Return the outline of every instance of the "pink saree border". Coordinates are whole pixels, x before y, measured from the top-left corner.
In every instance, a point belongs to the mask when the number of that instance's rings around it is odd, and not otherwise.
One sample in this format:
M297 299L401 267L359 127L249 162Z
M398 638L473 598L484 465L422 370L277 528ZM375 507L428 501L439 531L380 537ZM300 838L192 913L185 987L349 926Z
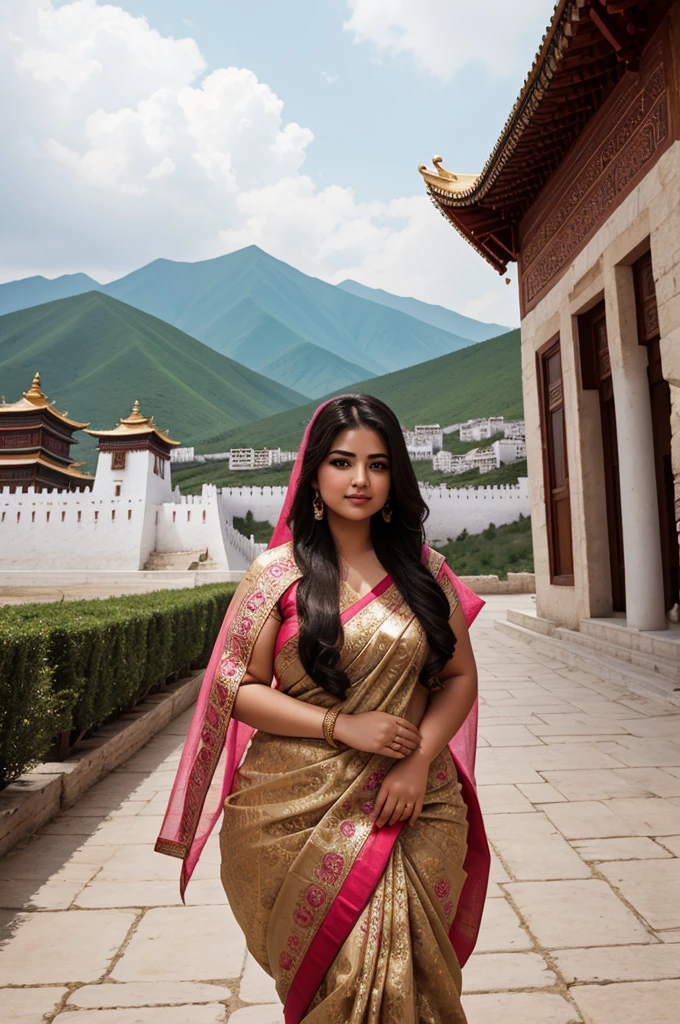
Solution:
M297 971L284 1008L284 1024L300 1024L326 973L342 945L349 935L377 885L387 864L395 842L405 823L401 822L391 826L372 830L367 837L353 865Z
M373 827L295 975L284 1008L284 1024L300 1024L326 973L372 894L387 864L395 843L405 823L379 828ZM474 768L477 731L478 704L476 701L464 724L448 745L461 785L462 795L467 808L468 840L463 869L467 874L449 932L449 939L462 969L470 956L477 941L490 870L490 854L474 779ZM485 603L460 581L443 560L436 579L446 576L458 595L469 626ZM341 617L343 624L393 583L388 574L372 591L349 608ZM424 545L423 562L432 550ZM294 594L297 584L293 584L287 594Z

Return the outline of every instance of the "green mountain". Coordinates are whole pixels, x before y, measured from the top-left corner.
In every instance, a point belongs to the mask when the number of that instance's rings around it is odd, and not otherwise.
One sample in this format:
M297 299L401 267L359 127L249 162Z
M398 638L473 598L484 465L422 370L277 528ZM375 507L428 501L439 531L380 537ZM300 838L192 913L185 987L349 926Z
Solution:
M200 437L260 419L274 411L289 410L305 402L305 397L231 360L174 327L97 291L0 316L0 390L9 402L18 400L39 368L44 389L59 410L68 410L75 419L90 421L95 428L109 429L128 412L134 399L139 399L143 413L155 416L156 422L175 439L189 445Z
M94 279L83 273L63 275L55 279L48 279L42 276L36 276L10 282L0 285L0 316L5 314L62 298L78 295L102 287Z
M473 418L495 414L511 419L523 417L520 346L520 330L514 330L498 337L402 370L359 382L333 393L362 392L379 397L392 407L404 426L412 427L417 423L439 423L443 426ZM259 448L265 446L293 450L298 447L307 424L319 402L316 401L225 432L207 436L196 445L199 452L219 452L242 446Z
M283 384L314 398L324 390L342 389L353 380L368 379L452 352L503 330L495 325L482 324L445 309L346 281L340 288L304 274L252 246L224 256L192 264L159 259L107 285L99 285L86 275L66 275L53 280L37 277L0 285L0 314L96 289L167 322L227 356L258 372L274 375ZM304 352L311 358L309 369L304 372L300 355ZM294 350L294 365L288 368L286 353Z
M160 259L104 287L105 292L179 327L219 351L257 369L240 343L263 315L279 323L301 341L307 341L362 368L362 376L392 371L451 351L470 341L376 302L366 300L300 272L252 245L236 252L200 263L183 263Z
M308 342L298 342L258 368L264 375L308 396L321 396L332 390L349 386L358 376L367 374L363 368L339 357L331 354Z
M486 340L507 332L510 328L497 324L478 321L441 306L424 302L413 298L394 295L381 289L371 288L349 279L340 283L337 287L354 295L394 309L458 336L467 343Z

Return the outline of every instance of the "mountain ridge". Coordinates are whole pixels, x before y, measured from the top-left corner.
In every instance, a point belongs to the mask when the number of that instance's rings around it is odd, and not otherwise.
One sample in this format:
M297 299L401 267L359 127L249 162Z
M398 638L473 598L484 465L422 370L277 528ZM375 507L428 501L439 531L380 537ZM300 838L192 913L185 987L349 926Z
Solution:
M192 263L159 258L104 286L83 275L65 275L52 281L36 278L0 285L0 311L29 300L32 309L40 292L98 290L166 322L224 355L236 359L259 373L265 362L282 366L280 358L286 350L308 342L326 353L326 367L321 371L324 356L314 353L318 384L324 379L338 388L347 384L346 362L357 368L358 376L367 379L468 346L471 340L423 319L427 313L431 321L447 313L443 308L391 296L387 293L355 285L371 295L365 297L305 274L253 245L222 256ZM280 347L263 358L266 337L256 332L253 346L243 344L260 316L280 324ZM299 388L301 366L285 383ZM415 303L410 312L393 308L395 303Z
M392 407L404 426L413 427L416 422L439 422L442 426L480 416L503 415L508 419L523 418L520 343L520 330L516 329L480 343L392 373L362 381L324 396L328 398L342 392L364 392L380 398ZM286 451L298 448L304 430L320 400L315 401L275 414L257 422L242 425L214 436L205 436L196 443L198 453L226 452L232 447L280 447Z
M272 408L289 409L305 403L306 397L228 358L181 331L133 307L96 290L0 316L0 370L7 402L18 401L36 369L40 369L44 390L59 408L69 408L78 419L91 421L96 427L107 428L128 412L134 399L139 399L144 411L168 428L174 438L187 445L222 424L222 430L269 415Z

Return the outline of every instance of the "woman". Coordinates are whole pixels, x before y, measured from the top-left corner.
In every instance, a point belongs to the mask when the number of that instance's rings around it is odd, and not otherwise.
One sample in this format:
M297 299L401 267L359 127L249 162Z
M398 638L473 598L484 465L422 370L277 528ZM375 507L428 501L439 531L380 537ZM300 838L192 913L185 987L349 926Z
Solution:
M156 849L183 859L182 894L212 828L222 811L222 880L232 910L256 959L275 980L287 1024L464 1024L460 969L475 944L486 888L489 855L473 782L476 729L476 672L467 627L483 603L457 580L440 555L423 544L424 505L396 416L381 400L365 395L345 395L321 404L309 425L292 474L284 508L268 550L253 561L233 597L204 681Z

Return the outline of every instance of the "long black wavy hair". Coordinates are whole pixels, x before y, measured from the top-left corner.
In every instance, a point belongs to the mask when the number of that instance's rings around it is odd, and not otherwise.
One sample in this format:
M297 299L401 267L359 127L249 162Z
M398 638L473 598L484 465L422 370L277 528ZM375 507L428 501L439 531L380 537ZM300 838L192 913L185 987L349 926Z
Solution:
M397 417L385 403L375 397L363 394L349 394L332 399L319 413L310 432L298 486L288 520L293 538L295 560L303 573L296 592L299 622L298 647L301 663L310 677L331 695L343 700L350 684L346 674L338 666L343 637L339 606L339 569L336 551L326 516L320 522L313 518L314 489L311 483L340 433L347 429L363 426L378 432L387 447L391 473L390 504L394 514L388 525L379 511L371 517L371 537L375 552L381 564L392 577L401 594L421 624L428 641L429 652L418 679L431 690L436 676L453 654L455 637L449 623L449 605L445 594L421 559L425 520L430 512L422 497Z

